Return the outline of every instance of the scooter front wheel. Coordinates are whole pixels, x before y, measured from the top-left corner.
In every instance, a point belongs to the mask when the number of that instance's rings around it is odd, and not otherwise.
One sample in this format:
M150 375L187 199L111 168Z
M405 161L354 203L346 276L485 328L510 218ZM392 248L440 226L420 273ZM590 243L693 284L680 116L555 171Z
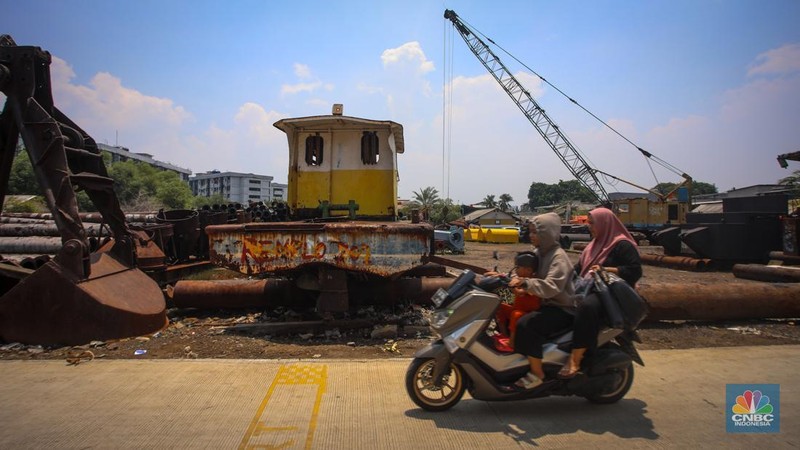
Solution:
M466 389L463 373L458 366L451 364L449 372L444 375L440 386L435 386L433 376L436 360L432 358L416 358L411 363L406 374L406 385L407 393L415 404L428 411L443 411L450 408L460 401Z

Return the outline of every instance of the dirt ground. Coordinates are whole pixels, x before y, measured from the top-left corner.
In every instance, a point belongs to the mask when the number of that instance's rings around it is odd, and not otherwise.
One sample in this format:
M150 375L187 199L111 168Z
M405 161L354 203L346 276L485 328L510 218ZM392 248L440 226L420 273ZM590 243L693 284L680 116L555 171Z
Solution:
M408 357L431 340L422 313L423 307L416 305L398 305L391 307L368 307L342 319L358 319L362 322L359 328L347 328L346 320L333 327L310 327L285 334L275 328L275 324L315 318L302 311L292 311L282 308L268 311L258 310L224 310L212 311L168 309L169 325L163 330L152 335L106 342L95 342L79 347L53 347L31 346L14 343L0 343L0 359L63 359L69 363L88 361L92 358L121 359L179 359L184 358L263 359L284 358L369 359ZM645 350L660 349L793 344L800 344L800 328L796 319L706 322L676 321L645 322L639 331L643 341L638 347ZM501 271L510 269L516 252L531 248L526 244L487 244L468 242L465 255L443 255L448 258L489 269L496 267ZM642 281L721 283L759 283L736 278L728 271L693 272L645 265ZM578 252L569 252L572 259L577 262Z

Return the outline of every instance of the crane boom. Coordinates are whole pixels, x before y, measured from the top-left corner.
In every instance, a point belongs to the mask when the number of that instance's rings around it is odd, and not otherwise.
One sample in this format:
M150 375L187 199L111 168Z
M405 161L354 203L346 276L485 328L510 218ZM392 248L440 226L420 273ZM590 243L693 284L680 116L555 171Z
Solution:
M450 20L469 48L519 108L579 182L585 187L602 203L608 203L608 195L597 176L597 170L591 167L574 146L531 95L511 73L494 52L473 32L462 22L454 11L446 10L444 14L445 18Z

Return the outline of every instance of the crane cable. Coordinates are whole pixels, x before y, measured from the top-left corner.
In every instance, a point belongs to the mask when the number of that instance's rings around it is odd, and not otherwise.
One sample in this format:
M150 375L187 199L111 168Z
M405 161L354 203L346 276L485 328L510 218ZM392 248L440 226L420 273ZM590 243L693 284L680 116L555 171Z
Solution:
M645 158L654 160L667 169L683 177L689 177L684 172L640 147L618 131L564 92L506 50L487 36L475 28L468 22L459 16L459 20L467 25L471 31L481 36L501 50L510 57L570 101L613 132L637 149ZM653 171L652 166L647 161L652 173Z
M450 177L450 159L452 140L452 76L453 54L452 50L453 44L453 30L445 24L443 31L444 35L443 42L443 81L442 94L443 98L442 109L442 195L449 199Z

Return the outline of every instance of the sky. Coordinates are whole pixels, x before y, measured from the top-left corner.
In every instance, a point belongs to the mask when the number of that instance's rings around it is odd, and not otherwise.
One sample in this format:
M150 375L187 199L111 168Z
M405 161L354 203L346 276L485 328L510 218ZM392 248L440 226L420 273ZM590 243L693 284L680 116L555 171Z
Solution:
M698 180L716 185L720 192L758 184L772 184L800 169L800 162L781 169L776 155L800 150L800 4L795 0L690 0L436 1L414 0L329 1L29 0L0 0L0 34L10 34L18 45L37 46L52 53L51 75L55 105L99 142L124 147L199 173L214 170L271 175L277 183L287 182L288 156L286 136L272 124L283 118L330 114L333 103L344 103L344 115L398 122L404 126L405 153L398 156L400 198L408 199L428 186L458 203L478 203L488 195L511 194L513 206L526 202L529 185L575 179L481 64L442 14L453 8L462 20L503 48L492 48L593 167L644 187L681 180L680 176L647 162L636 149L531 73L532 69L636 144ZM608 192L634 192L638 189L611 179L602 180Z

